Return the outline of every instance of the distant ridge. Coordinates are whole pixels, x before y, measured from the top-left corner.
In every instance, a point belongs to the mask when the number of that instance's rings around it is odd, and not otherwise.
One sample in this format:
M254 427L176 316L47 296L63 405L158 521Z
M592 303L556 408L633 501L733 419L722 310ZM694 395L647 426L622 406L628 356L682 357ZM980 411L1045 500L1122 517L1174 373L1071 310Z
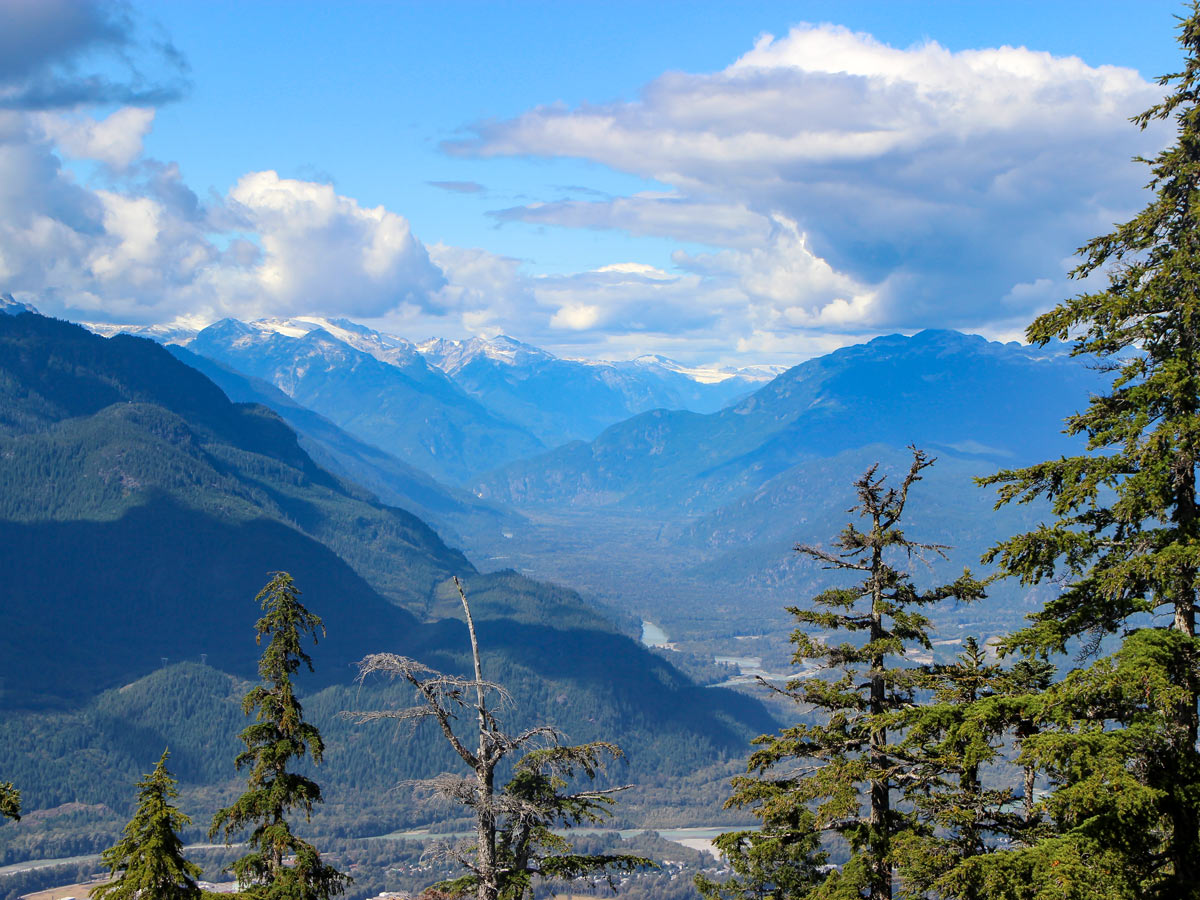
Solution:
M710 754L739 746L770 722L759 703L724 691L705 690L622 633L570 590L535 582L511 571L482 573L416 517L374 501L367 493L316 465L284 422L261 405L233 403L213 382L151 341L122 334L106 340L70 323L26 314L0 317L0 568L5 572L3 630L0 634L0 706L34 711L73 707L102 691L135 681L174 661L206 658L210 667L252 678L259 651L253 641L254 595L274 568L290 571L329 631L313 653L319 671L305 682L307 689L350 683L353 661L374 650L401 651L451 668L461 662L464 632L450 575L465 577L492 669L531 708L551 697L574 698L555 704L559 723L581 741L601 737L629 742L651 766L666 766L676 746ZM29 726L1 733L16 743L0 750L31 799L52 788L35 746L23 743ZM101 733L117 740L124 729L106 727ZM112 749L99 745L95 759L104 761Z
M282 364L288 342L319 340L319 335L394 367L444 404L446 390L457 390L479 402L490 415L535 437L541 446L512 450L521 456L578 439L591 439L607 427L639 413L658 408L713 412L741 398L782 372L785 367L765 365L741 367L687 366L657 354L619 362L563 358L508 336L454 340L434 338L418 344L398 336L380 332L344 318L295 316L264 318L248 322L226 319L200 331L176 324L134 326L90 324L85 327L106 336L125 332L188 348L247 375L263 379L350 431L413 465L448 481L460 480L462 472L451 472L443 461L449 450L443 446L435 458L399 444L383 422L353 422L340 387L330 386L346 418L338 418L333 402L321 391L320 376L331 368L318 362L301 350L293 368L315 379L311 384ZM401 411L434 409L413 400L400 404ZM427 440L440 445L439 436L430 434ZM341 363L354 366L352 354ZM484 468L497 463L493 455Z

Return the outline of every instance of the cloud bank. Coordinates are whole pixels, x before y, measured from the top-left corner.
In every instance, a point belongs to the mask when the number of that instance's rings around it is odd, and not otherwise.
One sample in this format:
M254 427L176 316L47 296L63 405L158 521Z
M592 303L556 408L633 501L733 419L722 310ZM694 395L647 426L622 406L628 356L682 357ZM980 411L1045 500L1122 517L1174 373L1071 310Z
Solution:
M534 108L515 118L476 126L472 138L444 145L452 155L579 157L665 184L667 189L616 197L573 187L578 199L528 203L491 212L495 222L606 230L678 242L679 248L658 266L622 260L566 275L538 275L524 262L476 248L422 244L400 212L363 206L326 183L249 171L223 194L198 198L177 165L145 157L143 146L158 107L186 91L187 65L166 39L148 39L120 6L64 0L0 2L0 289L68 318L141 323L307 313L361 318L415 336L508 333L561 352L610 357L656 351L687 359L791 360L887 330L942 326L1008 334L1077 287L1066 281L1072 249L1137 208L1144 171L1127 160L1162 145L1163 133L1140 133L1125 121L1160 94L1132 71L1011 47L951 53L933 42L901 50L835 26L798 26L781 38L766 36L722 72L663 74L628 103ZM430 181L444 191L485 194L478 182Z
M703 74L667 73L644 88L639 100L598 105L538 107L510 120L478 124L472 138L443 145L452 155L578 157L668 184L671 194L522 206L496 212L500 219L658 235L720 247L711 255L676 259L681 266L739 287L752 303L773 302L767 313L778 323L802 327L916 328L936 324L971 328L1023 320L1046 304L1045 291L1027 288L1047 279L1062 296L1073 291L1063 276L1073 249L1133 210L1145 172L1127 161L1162 146L1162 132L1139 133L1126 120L1158 99L1159 91L1133 71L1014 47L951 52L933 42L901 50L840 27L804 25L779 38L767 36L722 72Z

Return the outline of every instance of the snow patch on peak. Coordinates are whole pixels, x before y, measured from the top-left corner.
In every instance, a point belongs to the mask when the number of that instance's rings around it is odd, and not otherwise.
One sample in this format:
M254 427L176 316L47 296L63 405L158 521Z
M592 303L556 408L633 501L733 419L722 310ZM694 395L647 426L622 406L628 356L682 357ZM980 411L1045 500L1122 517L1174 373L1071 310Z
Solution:
M19 302L10 294L0 294L0 314L13 315L18 315L25 312L29 312L35 314L40 314L38 310L30 304Z
M682 375L702 384L718 384L735 378L748 383L764 383L771 380L783 371L787 367L770 365L758 365L740 368L722 367L686 366L674 360L655 354L647 354L634 359L630 362L638 367L665 370Z
M254 321L251 326L265 332L275 333L292 338L303 338L317 331L322 331L334 339L371 356L382 362L401 368L407 368L420 358L416 346L411 342L401 337L379 332L344 318L332 319L313 316L296 316L285 318L267 318Z
M322 326L298 318L264 318L247 323L252 327L263 333L273 333L293 338L300 338Z
M128 334L148 338L166 345L187 345L199 332L204 325L198 323L194 324L185 319L170 323L143 325L84 322L77 323L92 332L106 338L110 338L118 334Z
M535 362L554 359L553 354L505 335L500 335L490 339L475 337L463 340L432 338L416 345L416 350L422 354L428 362L452 376L474 361L482 357L503 365L517 367Z

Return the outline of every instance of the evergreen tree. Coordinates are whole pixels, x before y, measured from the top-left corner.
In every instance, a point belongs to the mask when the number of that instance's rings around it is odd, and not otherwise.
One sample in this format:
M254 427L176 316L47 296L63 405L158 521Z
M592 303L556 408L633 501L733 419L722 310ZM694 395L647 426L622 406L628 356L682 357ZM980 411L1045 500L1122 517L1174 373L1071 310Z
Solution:
M1047 699L1047 732L1028 739L1027 756L1054 774L1057 789L1048 807L1062 832L1054 845L1073 858L1120 858L1119 867L1137 894L1182 897L1200 893L1200 762L1196 749L1198 722L1196 612L1200 575L1200 515L1196 470L1200 455L1200 98L1200 6L1194 4L1178 28L1184 68L1159 80L1172 88L1164 100L1132 119L1142 128L1157 120L1174 120L1175 141L1147 163L1153 199L1137 216L1083 246L1076 278L1104 270L1108 282L1102 290L1080 294L1034 320L1026 334L1032 343L1072 339L1073 353L1100 359L1114 375L1111 389L1065 420L1068 433L1086 436L1088 453L997 474L983 482L999 485L999 504L1048 499L1056 520L999 544L989 556L1027 585L1053 580L1067 584L1006 646L1049 656L1078 642L1084 658L1101 652L1106 637L1126 632L1120 653L1064 680Z
M178 794L175 780L165 768L169 753L165 749L154 770L137 783L138 805L131 821L125 826L123 839L103 853L102 859L115 878L91 890L91 896L100 900L138 900L143 897L158 900L199 900L201 892L195 881L201 874L200 868L184 858L177 830L192 820L170 803Z
M302 706L295 695L292 679L303 662L312 672L312 661L302 648L303 638L311 633L315 645L318 631L324 635L321 619L301 605L298 592L289 574L278 572L256 597L265 613L255 625L258 643L266 634L270 639L258 666L263 683L246 694L242 704L245 715L255 714L255 720L239 734L247 749L236 758L237 769L250 767L247 791L231 806L217 811L209 831L211 837L222 831L227 842L235 832L252 826L248 842L251 851L231 865L241 888L254 896L274 900L323 900L342 893L350 879L322 861L315 847L294 835L286 815L298 807L308 819L314 805L322 801L320 788L312 779L288 770L290 762L309 756L318 765L323 759L324 744L317 728L303 719Z
M896 712L912 705L920 671L901 664L904 654L915 646L928 649L930 624L920 608L951 597L966 601L983 597L983 586L966 572L953 583L921 591L897 564L921 553L944 555L944 547L909 540L899 526L910 489L933 460L914 448L912 464L899 487L887 487L875 465L855 482L858 504L852 509L868 522L866 530L848 523L829 551L802 544L795 549L832 569L852 573L861 580L852 586L831 588L813 598L811 609L789 608L801 626L792 633L795 663L819 660L823 674L789 682L786 691L797 703L813 708L821 718L814 724L801 723L755 741L761 746L748 760L749 775L736 779L729 806L751 806L763 822L762 838L733 841L742 858L733 864L749 875L742 897L756 897L763 886L752 854L761 850L786 859L789 846L816 847L813 835L836 832L850 844L851 861L803 896L891 898L893 885L894 840L915 826L913 811L893 804L908 772L892 727ZM844 633L848 639L836 644L812 635L808 629ZM812 868L802 863L798 868L803 878L811 877ZM805 889L804 880L791 882L795 888ZM803 768L786 770L798 760Z
M1041 821L1033 801L1033 768L1026 766L1022 798L1007 784L995 784L995 774L1008 775L1005 738L1010 738L1019 749L1035 729L1034 721L1042 706L1034 692L1046 686L1052 666L1024 660L1007 670L991 662L973 637L968 637L962 652L952 664L928 666L915 681L924 701L897 711L893 723L904 735L896 754L910 765L903 795L919 826L899 838L895 851L905 896L977 899L986 896L961 872L966 861L996 849L1029 843L1040 834Z
M719 882L701 873L695 876L694 882L704 900L799 900L806 897L826 879L828 855L821 848L821 832L814 827L815 817L806 807L791 801L786 792L767 782L759 782L763 785L762 802L753 810L761 823L761 830L728 832L714 838L713 845L722 855L732 874ZM743 795L739 803L726 805L745 805L752 801L749 795Z
M10 782L0 783L0 815L15 820L20 821L20 791Z

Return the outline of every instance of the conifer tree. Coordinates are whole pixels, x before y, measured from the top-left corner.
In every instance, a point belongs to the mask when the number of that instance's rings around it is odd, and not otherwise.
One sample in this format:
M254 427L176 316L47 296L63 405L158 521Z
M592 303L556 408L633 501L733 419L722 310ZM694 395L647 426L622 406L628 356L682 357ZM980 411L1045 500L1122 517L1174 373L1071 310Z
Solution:
M746 805L751 802L758 802L752 813L760 820L761 830L727 832L714 839L713 843L732 872L725 880L718 881L700 873L695 876L694 882L704 900L802 900L825 881L829 856L821 847L821 833L814 825L815 817L806 807L790 801L786 789L766 781L760 781L761 797L740 796L739 802L726 805Z
M896 755L909 764L908 778L903 794L917 824L896 843L896 860L906 897L936 897L976 900L985 896L962 870L965 862L1000 847L1028 844L1041 834L1041 820L1034 805L1032 767L1025 768L1022 797L1010 787L1011 776L995 781L996 770L1008 775L1007 742L1014 743L1019 750L1035 729L1034 720L1042 706L1034 693L1047 685L1052 667L1023 659L1009 670L988 661L986 651L970 636L954 663L926 667L915 680L922 701L897 711L893 726L904 734Z
M292 679L302 663L312 671L312 660L301 647L305 637L324 633L321 619L304 608L290 574L278 572L256 597L265 613L255 625L257 643L266 635L270 639L258 666L262 682L247 693L242 704L245 715L255 714L255 721L239 734L247 748L234 761L239 770L249 766L248 789L232 806L217 811L210 829L210 838L221 831L228 842L234 833L250 826L249 852L231 866L243 891L268 900L323 900L342 893L350 879L322 860L316 848L294 835L286 814L299 808L308 819L314 805L322 801L320 788L312 779L288 770L291 762L308 756L318 765L323 759L324 744L317 728L304 720L302 707L294 692Z
M10 782L0 783L0 815L18 821L20 820L20 791Z
M786 691L796 702L815 709L820 720L813 724L798 724L756 741L761 747L750 756L747 775L735 780L730 806L751 806L763 822L763 837L736 842L743 858L734 863L750 875L743 898L755 897L759 885L752 852L769 849L779 859L793 845L816 847L813 835L836 832L850 844L851 861L803 896L892 898L895 839L915 826L913 811L894 805L908 768L890 726L897 711L911 705L920 670L900 664L905 653L915 647L930 648L929 623L921 608L948 598L970 601L983 596L983 586L966 571L956 582L921 591L899 564L921 554L943 555L946 547L909 540L899 526L910 490L933 460L914 447L911 466L898 487L888 487L875 465L854 483L858 502L851 510L867 521L865 530L851 521L833 543L833 551L800 544L796 549L833 570L852 573L860 580L852 586L831 588L814 597L810 609L789 608L801 626L792 635L797 663L818 659L823 674L789 682ZM809 629L842 633L846 637L840 644L815 637ZM776 837L782 843L773 849L765 841Z
M1062 832L1055 842L1060 857L1114 860L1138 895L1184 897L1200 892L1200 762L1196 749L1198 721L1196 614L1200 575L1200 499L1197 495L1197 465L1200 460L1200 134L1200 6L1194 4L1178 28L1184 68L1159 80L1171 89L1164 100L1132 119L1141 129L1160 119L1175 122L1175 142L1149 160L1151 201L1137 216L1083 246L1074 277L1106 273L1106 287L1071 298L1037 319L1027 329L1029 341L1073 340L1073 353L1099 359L1114 375L1111 388L1066 420L1066 432L1086 437L1088 453L997 474L983 482L999 485L999 504L1048 500L1056 520L999 544L988 557L1027 585L1056 580L1067 585L1007 646L1048 656L1082 645L1082 658L1100 653L1108 637L1124 635L1119 653L1065 679L1047 698L1048 731L1029 739L1026 755L1055 774L1056 791L1047 805ZM1053 871L1046 878L1061 878L1062 858Z
M119 842L102 854L102 860L114 876L112 880L93 889L90 895L98 900L140 900L147 897L156 900L199 900L201 893L195 881L201 874L200 868L184 858L178 829L192 821L170 802L177 797L176 781L165 768L169 753L165 749L154 770L137 783L138 805Z

